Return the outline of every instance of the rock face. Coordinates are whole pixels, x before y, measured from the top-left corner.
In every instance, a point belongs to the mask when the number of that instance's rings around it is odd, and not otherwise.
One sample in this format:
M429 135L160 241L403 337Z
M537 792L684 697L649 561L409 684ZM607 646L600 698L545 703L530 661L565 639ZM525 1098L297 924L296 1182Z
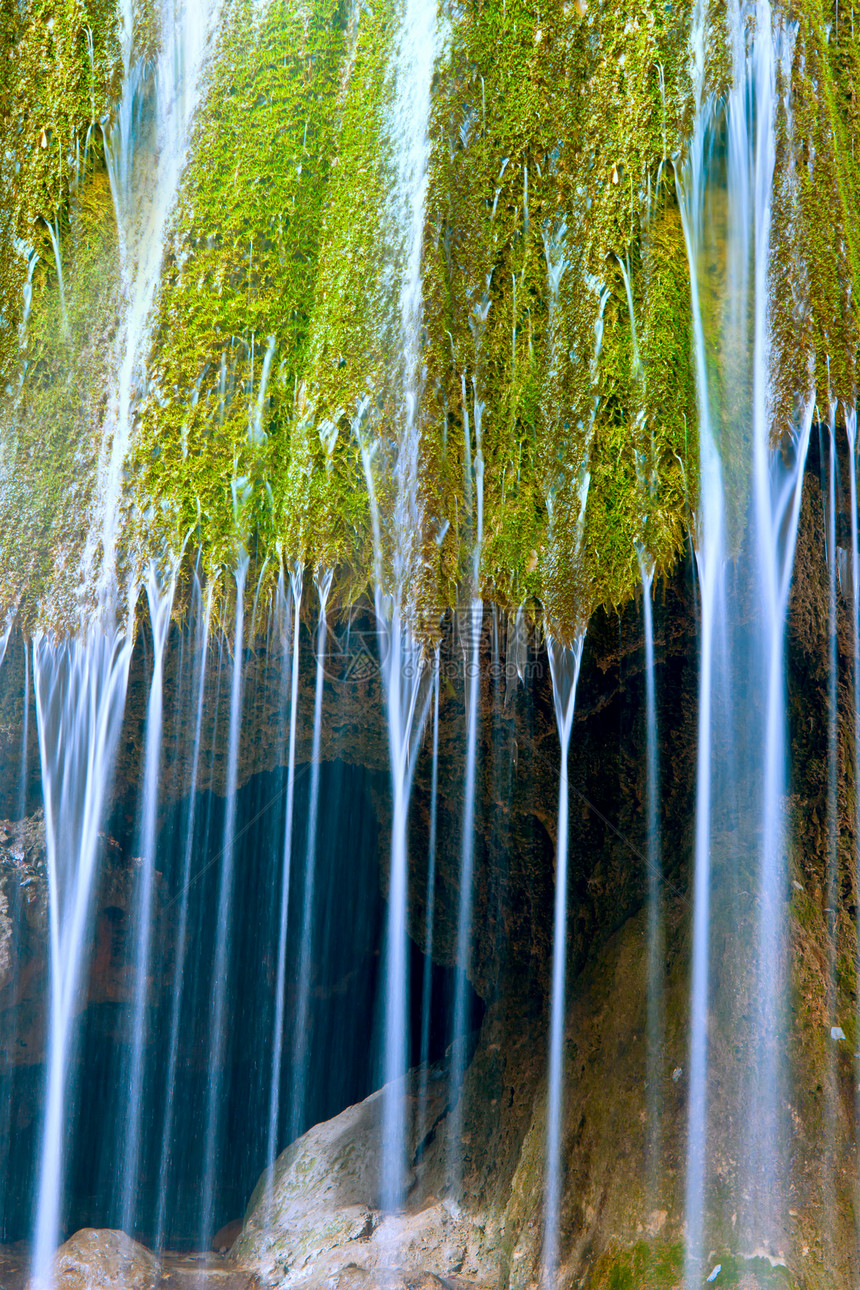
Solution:
M0 820L0 1061L5 1067L34 1065L43 1062L48 1000L48 878L44 815L41 809L22 821ZM98 871L100 876L93 915L93 943L89 959L89 972L80 1002L81 1010L94 1005L124 1005L132 1001L135 989L131 955L132 946L128 931L132 915L138 860L128 856L115 840L102 833L99 839ZM170 920L163 913L164 902L160 875L156 875L156 934L161 945L171 946ZM170 955L166 952L163 961L169 968Z
M541 1284L546 1135L546 1034L544 1018L496 1006L488 1009L462 1091L462 1175L454 1177L450 1148L452 1119L445 1064L429 1071L426 1113L420 1113L421 1070L412 1071L397 1091L405 1099L411 1167L405 1180L406 1212L394 1216L379 1208L381 1092L314 1128L287 1149L255 1189L232 1257L257 1271L262 1283L282 1290L449 1285L535 1290ZM665 1035L654 1073L657 1089L648 1090L647 924L643 913L628 920L571 985L564 1054L563 1188L558 1285L593 1290L680 1290L684 1283L684 1195L687 1113L689 908L682 896L666 893ZM735 1199L742 1192L746 1098L744 1076L754 1065L754 1053L723 1041L722 1033L738 1033L740 1016L749 1007L750 959L737 953L742 940L727 938L713 961L725 1007L736 1010L731 1027L725 1012L718 1015L709 1075L710 1137L707 1274L720 1263L719 1285L749 1290L780 1285L833 1289L854 1283L854 1234L838 1215L849 1215L857 1161L851 1133L852 1094L847 1045L834 1045L831 1054L840 1083L829 1141L814 1130L828 1065L823 1029L811 1010L827 989L825 977L813 970L816 938L793 914L794 957L805 998L786 1037L795 1078L792 1116L797 1127L786 1179L783 1224L768 1246L743 1229ZM834 1216L825 1235L820 1222L830 1195Z

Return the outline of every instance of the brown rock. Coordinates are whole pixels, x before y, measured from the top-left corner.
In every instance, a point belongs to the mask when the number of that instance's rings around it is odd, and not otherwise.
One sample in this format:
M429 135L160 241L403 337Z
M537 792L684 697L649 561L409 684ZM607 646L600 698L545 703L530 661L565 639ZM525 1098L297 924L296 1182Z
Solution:
M217 1232L213 1238L211 1247L213 1251L223 1254L228 1252L242 1231L242 1219L237 1219L225 1225Z

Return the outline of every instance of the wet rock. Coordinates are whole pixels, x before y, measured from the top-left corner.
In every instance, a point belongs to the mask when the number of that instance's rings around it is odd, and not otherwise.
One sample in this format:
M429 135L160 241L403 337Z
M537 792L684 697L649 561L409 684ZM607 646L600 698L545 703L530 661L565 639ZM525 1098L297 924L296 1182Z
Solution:
M467 1248L474 1245L475 1217L448 1199L440 1200L430 1190L445 1134L437 1132L449 1113L447 1069L443 1063L430 1068L425 1113L419 1114L421 1073L415 1070L394 1086L394 1095L404 1098L407 1121L407 1146L412 1165L402 1182L408 1199L404 1213L387 1213L380 1208L383 1090L310 1130L279 1156L272 1175L263 1174L250 1203L241 1235L233 1247L232 1256L247 1265L255 1265L266 1285L283 1287L323 1285L351 1290L374 1286L390 1290L451 1284L463 1267ZM495 1266L472 1266L470 1283L494 1280ZM428 1138L439 1141L436 1152L427 1149Z
M0 1062L4 1067L37 1065L43 1061L49 991L48 870L44 813L42 809L20 821L0 820ZM101 833L98 840L97 872L99 876L92 915L93 937L90 954L86 996L81 1000L82 1008L104 1005L114 1027L122 1025L122 1006L133 1002L135 987L130 926L140 860L129 856L113 838ZM169 981L172 962L172 926L160 873L155 875L155 935L164 952L160 959L161 973L151 982L157 990Z
M159 1284L161 1273L160 1261L148 1250L121 1231L89 1229L85 1228L76 1233L57 1251L53 1266L54 1283L56 1290L152 1290Z
M214 1235L211 1246L212 1250L221 1254L227 1253L241 1233L243 1224L241 1219L230 1222L224 1226Z

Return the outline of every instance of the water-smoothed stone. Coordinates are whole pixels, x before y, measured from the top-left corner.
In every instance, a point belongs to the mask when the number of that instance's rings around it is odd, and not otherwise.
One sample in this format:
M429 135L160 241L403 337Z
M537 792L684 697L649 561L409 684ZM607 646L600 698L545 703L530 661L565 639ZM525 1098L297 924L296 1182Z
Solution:
M272 1174L263 1174L250 1203L241 1235L232 1249L233 1258L256 1266L266 1285L284 1287L324 1286L348 1290L372 1286L392 1290L454 1283L467 1266L469 1284L489 1284L495 1280L496 1263L483 1263L467 1256L476 1247L476 1215L431 1191L444 1138L444 1126L449 1110L448 1068L442 1062L429 1070L425 1113L421 1116L421 1071L412 1071L394 1086L394 1095L404 1099L409 1167L403 1179L406 1205L403 1213L387 1213L381 1209L381 1138L384 1089L306 1133L279 1156Z
M161 1265L156 1256L122 1231L84 1228L75 1234L56 1252L52 1269L54 1290L153 1290L160 1283Z

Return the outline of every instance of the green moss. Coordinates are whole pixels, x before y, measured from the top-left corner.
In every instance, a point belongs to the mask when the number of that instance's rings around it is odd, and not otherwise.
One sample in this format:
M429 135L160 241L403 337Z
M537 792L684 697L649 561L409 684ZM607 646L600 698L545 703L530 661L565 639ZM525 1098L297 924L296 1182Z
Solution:
M791 103L791 115L783 109L778 118L772 262L776 435L790 426L800 398L814 392L824 408L837 399L851 406L856 398L858 349L858 289L860 285L860 235L857 224L860 178L856 148L858 117L857 86L860 81L860 36L850 15L836 27L836 7L820 0L796 0L787 6L787 17L798 25L790 71L779 83L780 94Z
M587 1280L588 1290L664 1290L668 1287L681 1284L683 1279L684 1253L682 1244L664 1244L641 1241L631 1250L609 1250L598 1259ZM808 1279L798 1282L785 1267L772 1265L766 1258L737 1256L728 1252L718 1252L709 1256L709 1266L703 1273L701 1282L719 1263L720 1269L714 1282L715 1290L794 1290L800 1285L812 1287Z
M423 273L424 313L417 511L424 519L410 558L413 589L427 605L452 604L467 584L477 529L476 447L480 431L484 473L481 592L509 606L532 597L561 631L569 632L600 603L622 603L639 583L639 547L664 570L677 558L696 483L695 417L689 335L689 301L681 228L669 172L690 124L686 6L542 6L527 0L486 0L470 5L452 30L434 82ZM158 517L158 540L176 541L196 523L211 567L230 560L237 542L254 533L263 550L354 570L353 591L360 591L374 565L369 507L358 439L375 445L371 480L382 517L392 515L397 456L406 418L400 359L399 270L404 254L391 205L395 171L387 122L397 13L382 3L348 25L332 0L305 7L281 0L255 28L249 2L231 5L178 211L179 248L165 275L152 363L153 389L144 409L133 462L142 509ZM631 265L640 336L636 361L619 256ZM394 544L391 523L383 525L382 577L389 578ZM264 404L259 406L260 372L270 345L274 355Z
M483 532L477 590L507 608L527 601L554 633L570 637L600 605L619 607L637 591L641 558L663 573L676 562L697 510L699 460L687 257L675 186L691 129L690 0L671 5L600 0L471 0L445 22L446 40L433 79L422 274L423 312L414 515L405 558L412 596L429 618L471 592L478 527L478 437L483 465ZM141 553L174 549L194 530L210 573L233 564L240 543L265 556L339 568L339 594L357 596L374 575L393 581L397 465L407 422L399 304L405 249L398 221L391 113L400 7L393 0L350 6L343 0L274 0L261 15L253 0L227 0L178 204L158 299L146 393L137 412L129 468ZM858 237L858 43L847 19L837 33L825 0L784 0L778 19L797 25L792 60L780 83L772 272L776 433L787 430L807 386L850 403L856 386ZM40 249L32 330L48 337L56 310L44 220L56 218L66 247L74 217L73 177L83 131L108 111L119 86L116 13L107 0L64 0L47 31L44 6L10 3L2 10L0 94L9 183L0 205L0 364L17 373L24 261L13 238ZM699 267L716 424L726 473L730 532L738 533L745 511L747 365L727 341L726 194L712 183L706 222L713 235ZM38 486L38 468L51 472L35 425L46 384L29 358L13 437L52 520L59 472ZM731 86L725 0L709 0L706 81L716 115ZM76 448L75 481L90 469L98 398L88 392L77 421L69 408L56 422ZM159 38L154 7L146 0L135 9L135 56L151 61ZM13 562L5 595L40 589L32 562ZM366 468L382 520L377 568ZM67 372L77 372L85 347L65 357Z
M27 604L23 617L26 625L39 607L41 619L62 631L73 623L80 593L81 561L97 467L102 425L106 417L113 335L118 304L118 250L110 187L102 155L97 145L66 207L60 228L65 280L65 310L60 294L50 241L46 229L34 229L34 244L40 257L33 278L33 310L18 354L23 376L6 396L2 413L8 427L4 436L0 504L0 530L4 535L0 603L16 603L25 588Z
M115 0L2 0L0 7L0 390L14 380L29 250L37 250L48 265L53 266L53 255L44 237L44 221L65 220L66 201L78 175L91 126L107 114L119 88L119 51Z

